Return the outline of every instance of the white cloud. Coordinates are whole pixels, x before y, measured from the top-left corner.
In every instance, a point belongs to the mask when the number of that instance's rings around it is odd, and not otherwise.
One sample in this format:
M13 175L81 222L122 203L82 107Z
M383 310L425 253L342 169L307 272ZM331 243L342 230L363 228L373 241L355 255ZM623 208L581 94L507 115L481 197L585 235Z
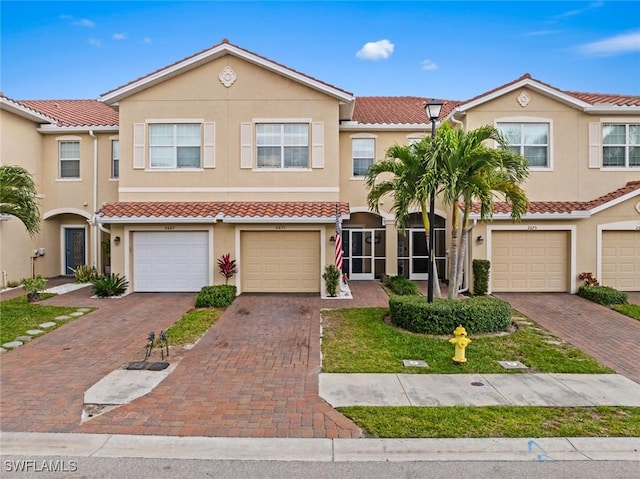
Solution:
M126 38L126 34L124 33L115 33L112 35L112 39L115 40L125 40Z
M579 15L585 12L593 9L602 7L605 3L602 1L598 1L594 2L588 3L586 7L570 10L555 16L551 19L557 20L570 17Z
M149 37L144 37L143 39L143 43L147 44L151 44L151 38Z
M579 46L578 50L583 53L589 55L611 55L622 54L632 52L640 52L640 31L632 32L633 33L622 34L604 39L599 41L589 43Z
M95 38L90 38L88 41L89 44L94 46L98 48L101 47L102 43L103 42L99 39Z
M422 62L422 69L424 70L433 71L431 70L436 70L439 68L437 64L431 60L427 59Z
M74 25L89 28L94 28L96 23L91 20L84 18L73 22Z
M365 60L376 60L389 58L394 50L394 44L386 39L374 42L368 42L356 53L356 57Z

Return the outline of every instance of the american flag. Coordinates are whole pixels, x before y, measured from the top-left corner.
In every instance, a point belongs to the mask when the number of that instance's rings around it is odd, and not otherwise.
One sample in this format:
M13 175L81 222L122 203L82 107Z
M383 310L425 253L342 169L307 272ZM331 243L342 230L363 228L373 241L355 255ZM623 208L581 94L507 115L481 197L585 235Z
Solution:
M342 242L341 235L341 222L337 205L336 208L336 213L335 236L335 266L342 272L343 260Z

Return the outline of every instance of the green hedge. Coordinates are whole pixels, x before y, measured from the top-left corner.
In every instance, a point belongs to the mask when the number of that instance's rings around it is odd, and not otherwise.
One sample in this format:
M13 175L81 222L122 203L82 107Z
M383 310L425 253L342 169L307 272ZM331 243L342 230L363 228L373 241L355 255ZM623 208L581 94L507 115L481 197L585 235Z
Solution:
M451 335L458 325L464 326L469 335L473 334L503 331L508 330L511 324L511 307L508 302L490 297L476 297L452 300L446 299L437 299L432 303L427 303L424 297L399 296L389 298L391 320L395 325L404 329L418 333L445 335Z
M196 307L225 307L231 304L236 297L237 289L235 285L217 285L213 286L204 286L198 294L196 301Z
M622 304L626 304L628 301L628 295L613 288L604 286L581 286L578 290L577 295L589 300L603 305Z
M478 259L474 259L472 263L473 275L473 291L475 295L486 295L488 290L488 285L490 265L490 261L486 260Z
M411 295L416 296L420 294L417 286L412 282L408 279L402 276L392 276L387 278L387 284L390 290L396 295L411 296Z

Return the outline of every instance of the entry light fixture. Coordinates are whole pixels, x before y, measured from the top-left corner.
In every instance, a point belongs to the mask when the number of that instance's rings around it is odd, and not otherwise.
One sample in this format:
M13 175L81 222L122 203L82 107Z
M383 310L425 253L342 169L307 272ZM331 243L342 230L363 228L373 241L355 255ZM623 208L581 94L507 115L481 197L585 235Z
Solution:
M477 236L476 240L478 244L483 244L484 240L483 236L482 235L478 235L480 236Z
M331 236L329 239L329 241L331 244L335 244L336 238L335 240L335 236Z
M117 235L114 239L114 243L117 247L120 244L121 238L118 236Z

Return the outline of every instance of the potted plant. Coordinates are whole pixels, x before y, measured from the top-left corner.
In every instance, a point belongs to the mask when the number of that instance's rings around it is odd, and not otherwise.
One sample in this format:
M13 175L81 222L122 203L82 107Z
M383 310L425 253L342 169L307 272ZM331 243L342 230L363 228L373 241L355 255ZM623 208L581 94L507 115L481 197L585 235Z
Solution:
M339 286L339 283L341 279L341 273L339 269L334 265L328 265L325 267L325 271L322 277L325 281L327 293L330 297L336 297Z

